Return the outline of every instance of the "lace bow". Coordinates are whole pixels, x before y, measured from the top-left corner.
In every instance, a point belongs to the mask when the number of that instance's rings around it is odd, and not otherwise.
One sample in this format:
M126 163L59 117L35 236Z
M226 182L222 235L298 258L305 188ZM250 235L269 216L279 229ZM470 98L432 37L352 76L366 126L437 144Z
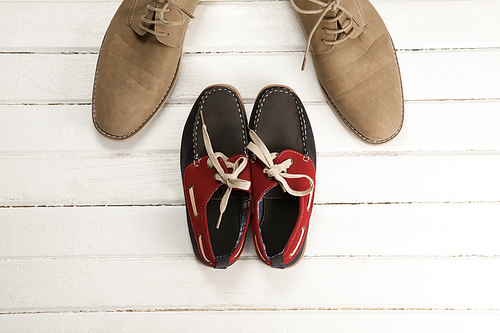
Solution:
M243 179L238 178L239 174L244 170L248 162L248 158L243 156L238 158L234 163L229 162L227 156L219 152L214 153L206 125L204 120L202 110L200 113L202 120L202 129L205 148L207 152L208 158L207 164L209 168L214 168L218 172L214 174L214 178L218 181L227 186L227 189L221 201L220 208L220 213L216 227L218 230L219 228L223 214L226 209L229 198L233 188L241 190L247 190L250 188L251 182ZM226 173L220 163L223 163L227 169L232 169L233 173Z
M268 176L274 178L282 186L283 190L294 196L304 196L308 195L314 190L314 182L310 176L299 174L290 174L286 172L293 162L293 160L289 159L281 163L276 165L273 160L279 154L275 153L270 153L266 146L253 130L249 130L252 141L246 147L255 154L255 156L261 160L265 166L263 170ZM309 189L302 191L298 191L291 188L286 180L287 179L296 179L299 178L304 178L308 180L310 184ZM311 202L312 196L310 195L308 203L307 210L310 211Z

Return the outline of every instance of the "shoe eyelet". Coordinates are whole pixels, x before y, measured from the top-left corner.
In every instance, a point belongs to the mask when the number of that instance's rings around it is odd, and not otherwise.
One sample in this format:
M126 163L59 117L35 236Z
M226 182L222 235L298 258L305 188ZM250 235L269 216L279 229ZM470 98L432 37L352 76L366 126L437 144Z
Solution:
M194 166L197 167L200 165L200 159L195 159L193 163Z
M310 159L311 158L307 155L305 155L304 154L303 159L304 162L308 162Z
M213 166L211 166L208 164L207 163L207 167L209 170L213 168Z
M290 165L293 165L294 162L292 158L289 158L291 159L287 159L290 161Z
M214 179L216 179L216 177L217 173L214 173L213 176Z

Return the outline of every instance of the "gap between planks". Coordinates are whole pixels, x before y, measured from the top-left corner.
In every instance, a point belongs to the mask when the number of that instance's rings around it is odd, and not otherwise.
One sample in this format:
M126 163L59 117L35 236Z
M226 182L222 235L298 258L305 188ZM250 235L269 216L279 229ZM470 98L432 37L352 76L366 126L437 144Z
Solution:
M173 203L169 204L165 203L166 204L113 204L97 205L92 204L84 205L86 204L78 205L0 205L0 209L15 209L38 208L86 208L109 207L141 207L145 208L150 207L185 207L185 204L179 204ZM415 201L413 202L340 202L318 203L314 203L314 206L341 206L343 205L348 206L371 205L400 205L439 204L451 205L458 204L464 205L473 204L499 204L500 201L454 201L432 202Z
M79 313L137 313L168 312L258 312L311 311L391 311L448 311L461 312L484 311L499 311L500 309L492 308L479 309L469 308L408 308L390 307L386 308L380 307L306 307L280 308L273 308L233 307L231 308L165 308L143 309L137 309L133 308L106 310L108 309L98 310L86 309L64 310L29 311L20 311L0 312L0 315L25 315L48 314Z
M469 149L465 150L443 150L413 151L409 150L397 151L393 151L389 150L385 151L353 151L331 152L318 152L317 157L331 158L350 157L376 157L399 156L471 156L500 155L500 150L486 150ZM103 157L120 157L124 156L136 158L148 158L160 155L179 155L179 150L160 150L156 151L126 152L92 153L94 152L59 152L55 153L49 152L10 153L0 153L0 158L21 158L25 157L48 158L80 158Z
M65 262L97 262L118 261L129 262L149 260L186 260L191 261L195 260L193 255L168 255L134 256L65 256L52 256L34 257L30 256L24 257L0 257L0 262L54 262L58 261ZM482 255L478 254L456 255L373 255L353 255L333 254L331 255L304 255L303 259L307 260L322 259L335 259L339 260L346 259L377 259L381 260L388 259L449 259L499 259L500 255ZM261 262L255 255L241 255L238 260L239 262L248 261L252 261Z
M87 101L55 102L18 102L20 103L12 102L0 102L0 106L91 106L91 103ZM493 102L500 101L500 98L494 97L490 98L474 98L452 99L405 99L404 102L408 103L445 102L474 102L489 101ZM173 102L171 103L166 103L164 107L175 106L180 106L193 105L189 102ZM322 105L326 102L318 101L307 101L305 105ZM249 100L244 98L243 100L245 104L250 104L254 102L254 100Z
M208 55L255 54L302 54L306 51L298 50L276 51L255 50L257 51L246 50L242 51L234 50L228 51L185 51L183 55ZM99 54L99 50L68 51L64 49L57 49L51 50L50 49L43 51L0 51L0 55L95 55ZM452 52L467 51L499 51L500 47L457 47L455 48L396 48L396 52L402 53L425 52L444 52L448 51Z

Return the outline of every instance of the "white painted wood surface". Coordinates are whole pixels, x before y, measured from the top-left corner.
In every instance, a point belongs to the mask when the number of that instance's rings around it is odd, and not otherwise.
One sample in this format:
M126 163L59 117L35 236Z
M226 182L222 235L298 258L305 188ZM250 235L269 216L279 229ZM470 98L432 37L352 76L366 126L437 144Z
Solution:
M317 83L311 62L303 73L299 69L305 40L288 1L202 1L189 28L180 78L171 98L157 118L134 139L124 143L110 142L94 131L90 115L90 97L98 49L107 26L120 1L0 0L0 215L0 332L261 332L323 331L332 332L492 332L500 331L500 147L500 1L488 0L372 0L388 25L398 51L404 85L406 114L403 132L391 143L378 147L365 146L342 126L325 102ZM178 164L180 138L186 116L199 92L211 83L231 83L243 94L248 114L258 90L270 83L287 84L299 93L311 119L319 154L317 194L305 258L298 266L286 271L271 270L257 259L250 236L241 259L225 272L206 268L195 260L187 231Z

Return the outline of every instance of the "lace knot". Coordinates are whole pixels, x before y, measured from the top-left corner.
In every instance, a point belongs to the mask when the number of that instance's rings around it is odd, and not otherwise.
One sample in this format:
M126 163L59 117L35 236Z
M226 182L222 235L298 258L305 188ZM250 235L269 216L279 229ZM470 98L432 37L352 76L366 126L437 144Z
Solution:
M202 129L205 148L207 152L208 158L207 165L211 168L215 168L216 172L213 177L218 181L227 186L226 191L222 198L220 206L220 213L216 227L218 229L219 229L223 214L226 209L232 189L247 190L250 188L251 183L250 181L238 178L238 177L248 164L248 158L241 156L233 163L228 161L228 157L219 152L215 153L213 150L206 125L202 115ZM232 170L232 172L227 172L223 169Z
M284 191L294 196L304 196L309 195L307 209L309 212L312 202L312 197L311 193L314 189L314 181L308 175L298 174L290 174L286 172L293 162L293 159L287 159L279 164L275 164L274 160L278 154L274 153L271 154L263 142L252 129L249 133L252 140L246 147L255 154L255 156L263 162L264 166L263 172L267 174L269 178L274 178L281 186ZM303 191L299 191L291 188L286 179L297 179L299 178L303 178L309 181L309 188Z
M270 177L275 178L280 174L287 171L290 166L291 166L292 162L293 161L289 159L279 164L275 164L270 167L266 167L262 170Z

